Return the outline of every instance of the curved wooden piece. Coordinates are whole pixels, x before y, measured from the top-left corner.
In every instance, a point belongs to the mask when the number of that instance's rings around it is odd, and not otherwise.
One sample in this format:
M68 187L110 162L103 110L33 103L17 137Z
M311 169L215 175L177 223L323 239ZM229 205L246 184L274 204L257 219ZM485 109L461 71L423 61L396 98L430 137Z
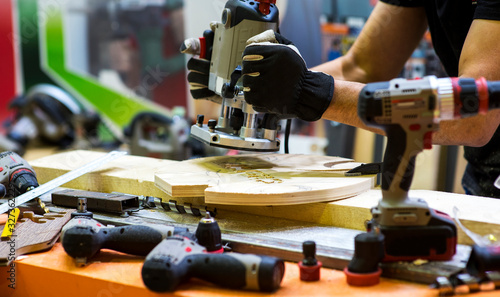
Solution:
M345 177L344 172L355 167L360 164L349 159L325 156L282 154L249 154L247 155L210 157L184 161L169 166L155 175L155 184L160 188L173 197L193 197L204 196L206 203L215 204L238 205L287 205L331 201L356 195L371 189L374 185L375 176L351 177Z

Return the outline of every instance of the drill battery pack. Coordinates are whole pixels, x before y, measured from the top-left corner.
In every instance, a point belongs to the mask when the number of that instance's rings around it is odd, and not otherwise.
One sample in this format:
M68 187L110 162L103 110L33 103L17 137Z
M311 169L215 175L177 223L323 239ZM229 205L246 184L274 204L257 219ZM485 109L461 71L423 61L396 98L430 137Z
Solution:
M428 224L424 226L380 226L380 231L385 237L384 244L385 256L382 262L411 261L418 259L444 261L449 260L456 254L457 236L457 231L454 223L450 216L442 212L430 208L431 218Z

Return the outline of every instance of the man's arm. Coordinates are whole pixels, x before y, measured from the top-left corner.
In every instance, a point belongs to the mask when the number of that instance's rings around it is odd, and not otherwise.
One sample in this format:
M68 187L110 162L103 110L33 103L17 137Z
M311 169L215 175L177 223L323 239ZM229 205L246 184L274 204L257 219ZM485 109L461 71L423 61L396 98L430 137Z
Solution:
M331 74L336 78L334 95L330 106L324 114L322 118L340 122L382 134L382 131L366 127L357 116L357 102L359 93L364 84L344 81L340 79L362 82L381 81L388 80L396 76L413 50L420 40L425 29L426 18L420 8L400 8L379 2L373 12L362 33L349 52L343 57L317 67L313 70L321 71ZM462 51L459 69L460 76L477 78L482 76L489 80L500 80L500 52L498 44L500 37L500 21L474 20ZM500 123L500 110L493 110L487 114L459 120L441 122L439 131L433 135L433 144L452 145L483 146L489 141ZM380 27L379 38L374 38L377 31L374 27L385 24L387 27Z
M382 2L378 2L356 41L346 55L335 60L316 67L311 70L326 72L335 78L335 90L330 106L323 115L323 119L328 119L365 129L378 133L383 134L380 130L366 127L357 116L357 104L359 92L364 87L361 83L390 80L398 75L405 63L421 40L427 28L427 21L423 7L413 8L408 8L391 5Z
M460 59L459 70L460 77L470 77L475 78L484 77L488 80L500 80L500 46L498 42L500 39L500 21L494 21L478 19L473 21L462 50ZM471 146L483 146L489 141L500 123L500 110L491 110L488 114L455 121L443 121L440 126L440 131L434 135L434 142L441 144L457 144Z
M313 70L324 72L334 76L336 80L345 80L365 83L369 82L389 80L397 76L421 40L427 28L427 22L424 7L411 8L401 7L378 2L356 41L346 55L313 68Z

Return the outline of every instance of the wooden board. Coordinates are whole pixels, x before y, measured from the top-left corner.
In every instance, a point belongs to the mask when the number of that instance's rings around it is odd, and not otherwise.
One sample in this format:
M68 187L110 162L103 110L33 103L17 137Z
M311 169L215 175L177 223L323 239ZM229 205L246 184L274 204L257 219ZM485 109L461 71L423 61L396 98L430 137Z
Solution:
M284 154L249 154L245 155L212 157L183 161L166 168L155 175L155 184L173 198L182 197L205 196L205 203L214 204L241 205L287 205L331 201L353 196L373 188L375 181L375 176L353 177L346 177L343 173L361 164L345 158L323 156Z
M373 189L359 195L349 198L326 203L313 203L297 205L269 206L245 206L217 205L218 216L222 218L229 213L247 213L270 217L275 217L359 230L364 230L364 221L371 218L370 209L377 204L381 197L381 190ZM131 156L125 156L105 166L107 169L88 174L66 185L78 189L109 192L116 191L139 195L146 195L159 197L166 201L174 198L154 186L154 172L161 166L172 166L179 162ZM500 234L500 217L497 212L500 207L500 199L488 198L466 195L424 190L411 190L410 196L426 200L431 207L451 215L454 205L461 210L459 217L465 226L472 231L482 235L491 234ZM63 174L72 169L75 169L84 162L64 162L60 160L76 158L73 155L97 158L105 153L79 151L57 154L29 162L36 170L40 183L44 183ZM204 199L200 197L178 197L174 199L181 202L199 203ZM458 240L459 244L472 244L471 240L459 229Z
M63 187L109 193L113 191L137 195L148 195L158 197L166 196L154 184L154 172L178 162L176 161L126 155L107 163L90 173L86 174L63 185ZM36 172L39 183L43 184L57 177L82 166L104 155L106 153L94 151L76 150L77 151L65 152L44 157L29 162Z
M35 215L31 212L26 212L22 215L25 216L16 223L12 237L1 241L0 244L0 266L6 266L18 256L50 249L55 243L59 237L61 229L71 219L71 213L75 210L70 210L60 213L49 213L42 216ZM15 254L11 251L15 248ZM2 230L4 226L0 226Z

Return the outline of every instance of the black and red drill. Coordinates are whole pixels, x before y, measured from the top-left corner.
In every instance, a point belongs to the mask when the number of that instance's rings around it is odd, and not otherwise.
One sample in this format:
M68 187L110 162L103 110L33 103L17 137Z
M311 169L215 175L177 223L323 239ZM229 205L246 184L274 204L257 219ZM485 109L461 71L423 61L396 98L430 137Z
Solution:
M414 173L416 155L424 149L430 149L432 145L432 133L438 131L440 121L458 119L486 113L490 110L500 108L500 82L468 78L438 78L434 76L428 76L417 80L395 79L390 81L367 84L359 94L358 115L367 126L378 128L386 133L387 143L382 170L382 198L377 206L372 209L372 219L369 223L369 235L361 235L355 239L355 256L345 271L350 281L362 284L371 284L370 275L379 273L378 262L409 261L418 259L437 260L450 260L456 252L456 226L449 215L430 208L421 197L409 198L408 193ZM381 252L364 252L374 247Z

